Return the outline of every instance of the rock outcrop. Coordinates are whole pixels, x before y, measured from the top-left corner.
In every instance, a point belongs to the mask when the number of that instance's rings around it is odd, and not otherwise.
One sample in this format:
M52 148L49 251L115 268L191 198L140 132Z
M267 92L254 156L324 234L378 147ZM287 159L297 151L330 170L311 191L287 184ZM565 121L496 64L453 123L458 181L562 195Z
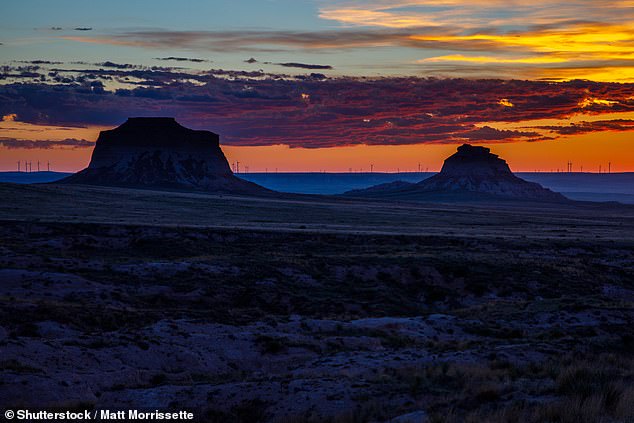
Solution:
M219 145L219 136L212 132L188 129L177 123L174 118L144 117L140 118L130 118L122 125L114 129L100 132L89 166L85 169L59 182L64 183L146 188L199 190L213 192L257 194L269 191L259 185L237 178L233 173Z
M459 201L507 199L508 200L557 202L568 201L564 196L543 187L536 183L526 181L514 175L511 171L506 161L491 153L489 148L464 144L458 148L455 154L446 159L440 173L418 183L396 182L374 186L366 189L349 191L346 195L361 197L375 197L400 198L410 200L436 200Z

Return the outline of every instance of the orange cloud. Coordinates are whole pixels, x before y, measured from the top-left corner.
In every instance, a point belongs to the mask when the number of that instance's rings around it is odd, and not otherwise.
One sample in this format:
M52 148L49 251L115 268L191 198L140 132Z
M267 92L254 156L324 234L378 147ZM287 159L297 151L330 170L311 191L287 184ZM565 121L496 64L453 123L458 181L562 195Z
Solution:
M393 29L410 31L397 44L403 46L450 53L462 51L484 53L471 55L448 54L422 59L416 62L423 66L422 71L481 76L480 67L487 65L499 65L496 74L510 74L516 77L566 80L578 78L602 81L634 81L634 55L630 45L634 37L634 2L627 0L618 1L600 0L591 1L578 0L564 1L554 0L517 0L510 2L503 0L370 0L366 1L336 0L320 9L320 18L336 21L348 27L373 27L383 29ZM557 69L551 65L560 65Z
M584 108L586 108L594 105L607 106L611 107L612 106L620 103L617 101L608 100L596 98L585 98L579 103L579 107Z
M333 0L320 8L319 18L337 21L347 25L384 27L389 28L412 28L424 26L458 26L462 28L474 28L481 27L483 21L492 26L526 26L548 25L578 21L581 15L587 22L610 22L614 23L631 21L633 3L629 1L599 0L590 1L584 0L514 0L510 2L506 0L413 0L409 1L393 0Z
M16 120L18 116L14 113L13 113L2 116L2 121L5 122L12 122Z
M514 105L512 102L505 98L498 100L498 104L505 107L514 107Z
M406 28L424 26L441 26L438 22L423 16L391 13L375 10L371 10L356 8L345 8L341 9L326 9L321 11L320 17L324 19L339 21L345 24L350 24L364 26L378 26L392 28Z
M453 55L444 55L418 60L417 63L425 64L426 63L451 62L461 62L485 64L537 64L560 63L566 62L569 60L564 58L543 56L515 58L507 57L475 56Z
M93 37L72 36L62 38L79 42L115 45L154 49L185 49L224 52L249 51L293 51L312 52L339 51L349 49L365 49L391 46L430 52L436 55L415 61L417 68L409 62L402 65L430 75L488 77L493 70L496 76L510 78L565 80L578 79L625 82L634 80L634 55L630 44L634 37L634 16L629 23L574 23L566 22L556 25L508 29L504 27L475 28L461 27L456 23L443 25L433 21L417 21L421 26L411 27L409 20L399 17L396 23L388 20L390 29L371 28L374 24L360 28L351 28L313 32L279 31L137 31ZM350 22L343 16L338 20L346 25ZM351 14L359 19L368 12ZM438 50L450 53L438 55ZM356 24L364 25L362 19Z

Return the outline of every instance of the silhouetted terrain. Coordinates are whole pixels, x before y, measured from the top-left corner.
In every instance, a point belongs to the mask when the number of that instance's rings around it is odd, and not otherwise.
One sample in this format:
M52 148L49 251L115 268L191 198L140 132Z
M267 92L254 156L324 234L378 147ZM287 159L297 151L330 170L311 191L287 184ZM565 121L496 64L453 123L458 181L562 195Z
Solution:
M90 408L191 409L201 421L327 421L348 422L389 420L443 422L483 421L564 422L629 421L634 415L634 361L631 354L634 331L634 212L633 206L574 204L532 206L405 204L323 197L265 198L65 185L0 185L0 250L0 325L1 365L0 404L43 408Z
M125 123L114 129L100 132L89 166L84 170L58 181L59 183L185 190L198 190L212 192L228 192L248 194L262 194L269 191L264 188L239 178L235 177L219 145L219 135L208 131L192 130L179 125L174 118L150 117L129 118Z
M0 172L0 182L16 183L21 184L42 183L55 182L73 174L68 172L40 171L42 172Z
M547 189L536 183L523 180L512 173L506 161L491 153L489 148L465 144L457 148L457 152L446 159L440 172L433 176L416 183L411 183L400 181L378 185L364 189L352 190L343 194L348 196L392 200L398 199L412 201L443 201L447 202L464 201L504 200L540 202L562 202L570 201L561 194Z
M397 181L416 183L435 175L431 173L419 173L415 172L401 173L351 173L281 173L269 172L265 173L241 173L236 176L275 191L310 194L340 194L349 190L366 188L375 185ZM517 176L528 181L537 183L554 191L562 193L567 197L574 200L603 202L608 201L616 201L628 204L634 204L634 173L614 173L610 174L582 173L531 173L517 172ZM25 183L53 182L69 175L71 173L43 172L0 172L0 182Z

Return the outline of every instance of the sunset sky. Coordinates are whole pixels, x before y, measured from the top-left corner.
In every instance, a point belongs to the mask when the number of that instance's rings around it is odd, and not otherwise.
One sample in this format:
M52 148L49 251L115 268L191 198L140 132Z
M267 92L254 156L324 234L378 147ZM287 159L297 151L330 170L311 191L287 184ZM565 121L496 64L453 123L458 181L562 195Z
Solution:
M105 2L24 0L3 5L0 22L0 170L16 170L18 161L40 162L43 171L49 161L56 171L76 171L86 166L99 131L121 124L128 116L174 116L185 126L220 133L223 149L231 162L238 160L251 171L369 171L390 171L437 170L457 145L467 142L489 146L517 171L557 171L573 161L573 170L595 172L611 163L612 171L634 171L634 1L545 0L266 0L112 1Z

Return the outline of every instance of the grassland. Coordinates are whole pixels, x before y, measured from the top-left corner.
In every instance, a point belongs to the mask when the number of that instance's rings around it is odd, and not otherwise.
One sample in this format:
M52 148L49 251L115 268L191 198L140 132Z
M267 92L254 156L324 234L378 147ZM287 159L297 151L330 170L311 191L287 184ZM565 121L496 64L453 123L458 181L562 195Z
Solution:
M397 421L461 422L498 421L555 422L629 422L634 418L634 208L614 205L571 204L566 206L397 204L308 196L257 198L67 186L20 186L0 184L0 404L38 408L89 408L190 409L200 421L330 421L334 422Z

